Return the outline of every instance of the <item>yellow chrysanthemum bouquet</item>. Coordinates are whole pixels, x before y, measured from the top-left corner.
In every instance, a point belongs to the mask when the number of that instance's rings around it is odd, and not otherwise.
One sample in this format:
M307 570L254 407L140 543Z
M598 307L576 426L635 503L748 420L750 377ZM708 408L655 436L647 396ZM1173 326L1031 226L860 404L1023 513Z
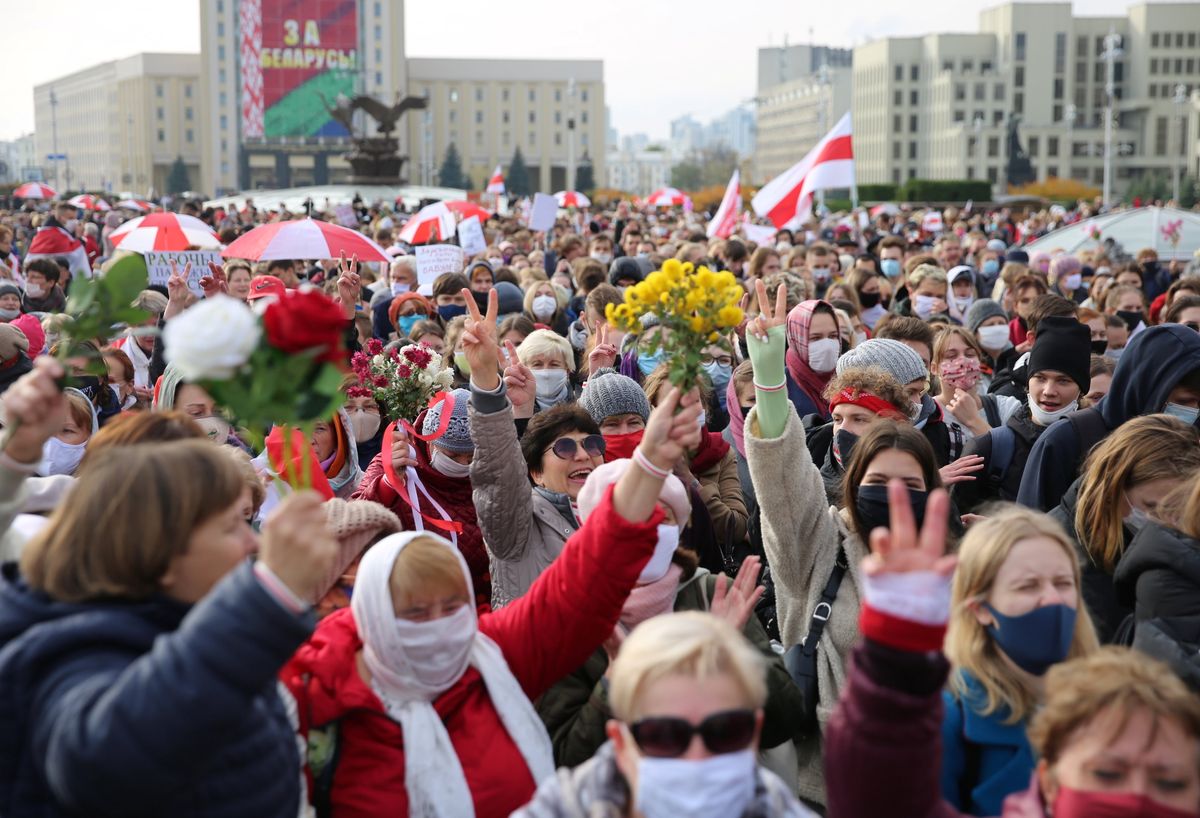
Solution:
M642 332L641 316L648 314L655 316L663 330L659 345L669 368L669 379L672 384L686 390L696 383L702 371L701 361L704 348L714 345L733 353L727 334L743 321L743 312L739 304L745 292L733 274L727 271L714 272L705 267L670 259L644 280L626 290L623 304L607 306L606 313L607 323L627 332L638 334Z

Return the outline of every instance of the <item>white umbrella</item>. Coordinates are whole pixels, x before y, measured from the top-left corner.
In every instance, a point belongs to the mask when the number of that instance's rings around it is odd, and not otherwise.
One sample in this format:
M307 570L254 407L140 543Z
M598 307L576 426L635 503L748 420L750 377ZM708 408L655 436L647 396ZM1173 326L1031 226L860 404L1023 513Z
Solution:
M1070 253L1103 246L1106 240L1111 239L1130 255L1135 255L1140 249L1153 248L1161 259L1190 258L1200 249L1200 213L1165 207L1145 207L1115 211L1093 217L1059 229L1039 238L1022 248L1030 254L1060 250Z

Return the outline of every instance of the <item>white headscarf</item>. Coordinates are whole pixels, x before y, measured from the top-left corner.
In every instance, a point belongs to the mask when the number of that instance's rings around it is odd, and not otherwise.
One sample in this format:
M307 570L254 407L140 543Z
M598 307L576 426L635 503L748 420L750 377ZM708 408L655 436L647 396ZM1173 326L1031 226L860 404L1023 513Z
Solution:
M393 566L402 549L416 537L434 538L457 557L470 599L475 599L470 573L458 549L443 538L427 532L402 532L388 536L366 551L358 567L351 607L363 646L362 656L371 674L371 686L382 701L390 717L401 725L405 746L405 781L411 818L469 818L475 814L473 800L461 765L447 731L431 702L455 684L469 665L479 670L498 716L525 760L536 785L554 773L552 747L545 726L512 673L498 645L478 630L477 614L471 602L449 617L421 624L397 621L389 585ZM413 632L436 631L440 622L475 633L457 666L440 679L432 679L410 656L404 639L414 651ZM446 639L445 650L455 651L455 644ZM424 640L421 649L428 649L428 641Z

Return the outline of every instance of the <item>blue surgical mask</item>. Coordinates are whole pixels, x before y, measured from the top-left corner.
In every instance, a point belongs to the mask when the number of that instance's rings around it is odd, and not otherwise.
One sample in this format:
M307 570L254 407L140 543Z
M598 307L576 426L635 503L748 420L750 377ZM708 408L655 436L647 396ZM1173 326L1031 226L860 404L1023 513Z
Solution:
M1198 418L1200 418L1200 409L1196 408L1183 406L1177 403L1169 402L1163 408L1163 413L1170 415L1179 419L1189 425L1195 425Z
M466 314L467 310L465 305L448 304L450 305L441 305L437 307L438 314L444 321L449 321L456 317Z
M896 278L901 273L901 262L896 259L883 259L881 262L881 271L889 278Z
M726 388L731 378L732 372L732 366L723 365L715 361L708 364L703 364L702 366L712 382L715 391L723 407L725 403L725 398Z
M1150 515L1142 509L1136 507L1129 499L1126 493L1124 498L1130 507L1130 513L1123 518L1123 522L1127 528L1136 534L1147 524L1152 521Z
M639 370L643 376L647 376L657 368L661 362L662 353L661 349L657 349L652 353L647 353L639 350L637 357L637 363Z
M417 322L427 319L427 315L420 313L397 317L397 321L398 335L407 337Z
M998 259L986 259L982 266L982 271L985 276L994 276L998 274L1000 268Z
M1077 610L1061 603L1040 607L1019 616L1007 616L998 612L989 603L983 603L996 621L987 629L997 644L1016 665L1032 675L1041 676L1052 666L1065 660L1069 654L1073 640Z

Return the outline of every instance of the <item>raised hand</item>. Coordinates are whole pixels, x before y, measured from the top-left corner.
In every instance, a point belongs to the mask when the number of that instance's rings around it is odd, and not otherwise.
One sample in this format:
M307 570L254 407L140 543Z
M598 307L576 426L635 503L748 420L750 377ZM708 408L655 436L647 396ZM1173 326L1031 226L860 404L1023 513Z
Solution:
M888 485L890 528L876 528L870 533L869 540L871 552L862 562L862 569L868 575L933 571L944 576L951 574L957 562L957 556L946 554L946 547L949 505L949 494L943 489L937 489L928 496L923 528L918 533L906 485L900 479L892 479Z
M492 391L499 387L499 353L497 324L498 304L498 296L495 288L489 291L486 315L481 315L471 292L464 288L461 293L466 301L468 315L460 341L460 348L468 359L471 375L471 382L481 389L487 391Z
M338 541L328 527L323 509L323 498L314 491L302 491L286 496L264 523L259 558L295 595L312 603L328 588L323 587L338 558L340 547Z
M780 284L777 289L775 303L772 307L768 300L766 286L762 279L756 279L755 284L757 298L759 306L759 315L749 322L746 330L761 341L766 342L768 337L768 330L777 326L785 326L787 321L787 292L785 284Z
M677 461L699 446L701 438L700 415L702 408L698 390L693 388L683 395L677 387L672 387L657 407L653 409L647 422L639 448L643 455L656 467L664 471L672 471Z
M192 266L189 261L181 274L176 263L172 261L170 265L171 272L167 282L168 296L168 304L163 317L168 320L181 313L190 305L191 295L188 282Z
M596 344L588 357L588 371L590 376L600 369L613 367L619 354L615 345L610 342L609 328L606 322L601 322L597 331Z
M44 443L51 437L60 432L66 419L66 400L57 383L65 374L62 364L48 356L39 356L34 361L32 370L19 378L3 395L2 400L7 424L15 427L4 448L4 453L19 463L34 464L42 459Z
M418 463L411 448L407 434L402 426L398 425L394 428L392 448L389 454L393 468L398 478L402 481L408 467L416 467ZM393 488L401 488L397 486Z
M210 298L220 294L228 294L228 283L226 274L223 266L215 262L209 261L208 266L210 271L210 275L200 278L199 284L206 298Z
M975 481L974 473L984 468L985 460L981 455L971 455L961 457L938 470L943 484L947 486L957 483Z
M519 417L531 417L535 406L536 392L536 379L532 371L519 360L515 347L511 341L505 341L505 356L507 363L503 374L508 396L514 408L514 416Z
M765 591L764 587L758 585L757 580L761 570L761 559L756 556L748 556L741 565L736 576L731 585L724 574L717 576L710 611L713 615L723 619L740 631L753 613L755 607Z
M357 305L362 296L361 278L358 272L358 262L356 253L348 262L343 250L340 257L337 284L340 302L346 320L354 319Z

